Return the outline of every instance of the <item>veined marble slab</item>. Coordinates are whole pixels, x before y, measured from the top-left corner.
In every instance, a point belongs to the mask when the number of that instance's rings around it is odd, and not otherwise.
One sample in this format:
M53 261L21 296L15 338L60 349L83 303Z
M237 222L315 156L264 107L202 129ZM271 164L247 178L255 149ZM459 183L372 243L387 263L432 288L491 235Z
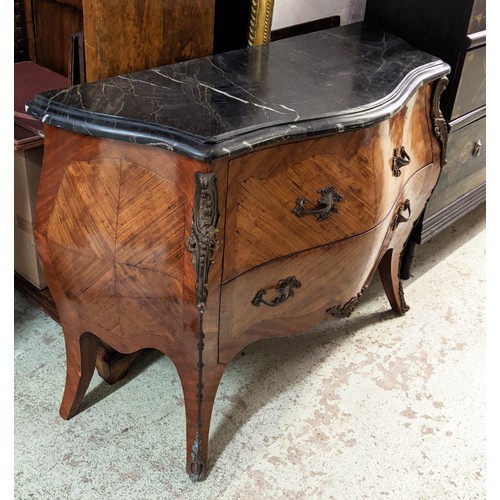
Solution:
M403 106L420 85L449 73L449 66L436 57L419 50L380 28L361 23L357 23L272 42L266 46L248 48L161 67L37 95L26 107L28 113L48 124L82 134L121 140L165 148L197 159L208 160L235 155L274 143L366 127L392 116Z

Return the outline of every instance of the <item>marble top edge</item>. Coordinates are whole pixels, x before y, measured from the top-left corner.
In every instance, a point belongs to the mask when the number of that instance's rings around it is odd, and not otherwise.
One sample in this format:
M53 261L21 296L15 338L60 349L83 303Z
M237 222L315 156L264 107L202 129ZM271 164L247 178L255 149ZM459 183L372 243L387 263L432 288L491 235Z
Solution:
M241 50L113 78L81 86L40 94L27 104L27 112L48 124L83 134L110 138L165 148L202 160L209 160L233 155L271 143L365 127L388 118L400 109L422 84L435 80L449 73L450 67L439 59L416 49L382 29L358 23L341 28L336 28L280 41L289 43L278 46L273 42L259 51ZM281 80L281 73L272 66L282 64L282 72L290 71L298 81ZM310 63L313 77L301 68L293 65L310 61L315 56L319 61ZM146 119L139 111L140 105L153 111ZM264 54L265 60L254 61L256 54L260 57ZM199 124L199 117L206 119L208 124ZM250 69L241 68L241 64L250 65ZM189 111L195 116L190 123ZM311 88L322 95L315 96Z

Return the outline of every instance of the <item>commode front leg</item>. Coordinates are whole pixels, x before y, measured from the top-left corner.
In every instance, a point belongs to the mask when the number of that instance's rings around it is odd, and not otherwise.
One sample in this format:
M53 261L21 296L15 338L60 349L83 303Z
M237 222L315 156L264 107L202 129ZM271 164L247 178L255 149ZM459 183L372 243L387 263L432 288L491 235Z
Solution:
M201 368L201 377L199 366L177 366L183 390L186 415L186 471L193 482L204 480L207 474L208 462L208 442L210 423L213 406L219 383L226 365L215 363L205 362Z
M402 253L404 249L404 240L395 247L388 249L380 261L378 268L384 289L392 308L397 314L402 315L406 313L409 309L409 307L405 301L403 287L399 274Z
M64 419L71 419L77 412L92 378L96 364L97 346L97 339L93 334L86 332L82 334L78 334L68 331L64 331L66 350L67 363L66 370L66 383L62 403L60 409L60 416Z

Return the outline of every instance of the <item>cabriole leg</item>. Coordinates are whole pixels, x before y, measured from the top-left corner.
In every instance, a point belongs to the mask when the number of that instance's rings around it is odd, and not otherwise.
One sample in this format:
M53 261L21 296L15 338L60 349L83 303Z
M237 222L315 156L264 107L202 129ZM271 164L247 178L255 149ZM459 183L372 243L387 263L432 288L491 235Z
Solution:
M88 332L79 335L72 332L65 331L64 333L66 348L67 365L66 382L62 403L60 409L60 416L64 419L70 419L76 414L92 378L95 369L97 349L97 338L92 334Z
M200 379L199 371L192 367L177 367L181 380L184 396L186 415L186 471L193 482L204 480L207 474L208 460L208 441L210 422L213 406L219 383L226 365L205 363L202 368L202 374Z
M399 277L399 273L401 257L404 248L404 244L400 244L394 248L388 249L384 255L378 267L382 283L386 294L392 308L397 314L402 315L406 313L409 309L409 307L405 301L402 283Z

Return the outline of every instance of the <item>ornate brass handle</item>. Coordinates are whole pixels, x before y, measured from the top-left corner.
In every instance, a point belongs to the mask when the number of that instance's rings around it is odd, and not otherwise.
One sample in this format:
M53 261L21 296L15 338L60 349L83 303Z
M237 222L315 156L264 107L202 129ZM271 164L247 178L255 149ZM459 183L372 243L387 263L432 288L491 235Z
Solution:
M266 290L260 290L256 295L252 301L252 304L257 307L262 303L270 307L275 307L284 302L291 297L295 296L294 295L293 289L297 289L301 287L301 283L293 276L279 281L277 289L277 295L270 303L262 298L266 294Z
M306 198L302 197L297 198L295 206L292 211L296 216L300 218L304 215L318 215L316 220L321 221L328 219L332 213L337 213L338 209L334 202L341 202L344 198L344 197L336 191L333 186L327 186L326 188L320 189L316 192L321 195L315 208L309 209L304 206L305 203L311 203Z
M392 166L393 173L395 177L399 177L401 174L401 167L408 165L411 161L410 157L406 151L404 146L401 146L400 151L396 147L394 150Z
M393 222L392 221L391 230L395 230L400 223L408 222L411 216L411 211L410 200L406 199L404 203L399 206L396 216ZM403 212L404 212L407 211L408 213L408 217L403 216Z
M474 157L478 157L480 155L482 146L483 145L481 140L479 138L475 143L473 150L473 155Z

